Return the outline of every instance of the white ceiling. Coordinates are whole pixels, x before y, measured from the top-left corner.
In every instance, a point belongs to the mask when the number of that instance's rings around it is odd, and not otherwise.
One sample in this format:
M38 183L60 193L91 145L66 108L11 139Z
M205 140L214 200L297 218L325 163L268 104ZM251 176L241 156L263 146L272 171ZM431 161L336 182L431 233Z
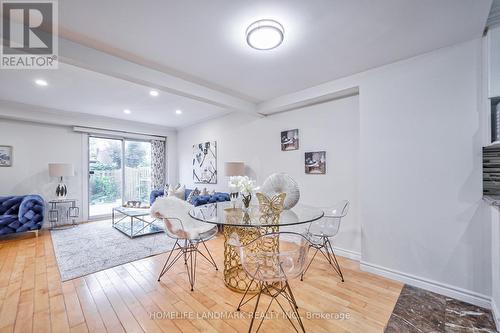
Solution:
M100 64L95 50L74 48L71 55L63 54L61 59L82 56L67 62L77 67L60 62L59 70L0 70L0 99L65 111L91 114L173 127L182 127L237 110L256 108L257 103L412 56L481 36L492 1L488 0L187 0L74 0L59 2L60 33L62 37L122 58L122 63L110 56ZM285 40L281 46L271 51L258 51L246 46L244 31L251 22L263 18L277 19L285 28ZM49 81L49 87L42 88L34 85L33 80L39 76ZM157 98L149 97L149 85L164 89ZM125 107L133 111L129 116L122 113ZM175 115L175 109L183 109L182 116ZM123 63L123 59L131 61L133 66ZM128 72L118 73L126 67Z
M2 70L0 77L0 100L23 103L53 109L97 115L171 127L181 127L206 119L220 116L229 112L222 108L162 91L155 98L149 95L150 88L123 80L76 67L60 63L58 70ZM36 86L33 81L38 78L43 78L50 84L45 87ZM174 114L177 109L183 110L182 116ZM123 113L123 109L130 109L132 113L128 115Z
M126 0L59 1L59 20L62 34L95 47L107 49L148 65L162 68L166 71L224 91L246 96L255 101L264 101L325 82L480 36L488 16L491 0L255 0L152 0L148 1ZM272 18L282 23L285 29L285 42L273 51L256 51L246 46L244 32L250 23L260 18Z

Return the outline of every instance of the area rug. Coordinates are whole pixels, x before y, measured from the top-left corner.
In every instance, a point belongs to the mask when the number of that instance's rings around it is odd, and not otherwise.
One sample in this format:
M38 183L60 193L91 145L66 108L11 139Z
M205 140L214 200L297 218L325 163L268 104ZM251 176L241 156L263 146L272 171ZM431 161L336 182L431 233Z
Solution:
M62 281L69 280L150 256L169 251L175 242L164 233L159 233L131 239L111 226L111 221L100 221L81 224L73 228L51 231L53 245Z

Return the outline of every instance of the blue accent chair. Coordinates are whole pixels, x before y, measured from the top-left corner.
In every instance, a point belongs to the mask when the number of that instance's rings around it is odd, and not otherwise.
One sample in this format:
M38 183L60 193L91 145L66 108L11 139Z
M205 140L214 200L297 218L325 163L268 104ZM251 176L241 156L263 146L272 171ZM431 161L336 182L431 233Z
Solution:
M226 201L230 201L230 197L228 193L221 192L217 192L212 195L206 195L195 197L191 203L195 206L197 206L209 203L221 202ZM164 190L153 190L150 194L150 204L152 205L158 196L159 197L164 196ZM192 190L193 189L186 189L185 194L185 200L187 199Z
M41 229L44 221L44 214L45 204L43 198L38 195L28 195L24 196L12 196L0 197L0 236L15 233L19 233L29 231L37 231Z

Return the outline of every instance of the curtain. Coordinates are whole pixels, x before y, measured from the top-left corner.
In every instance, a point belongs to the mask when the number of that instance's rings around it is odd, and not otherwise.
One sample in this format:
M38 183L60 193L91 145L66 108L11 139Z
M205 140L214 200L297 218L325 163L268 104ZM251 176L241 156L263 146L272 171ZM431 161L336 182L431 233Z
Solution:
M152 170L151 176L152 180L152 190L164 189L166 172L165 167L166 166L165 159L165 141L155 140L151 140Z

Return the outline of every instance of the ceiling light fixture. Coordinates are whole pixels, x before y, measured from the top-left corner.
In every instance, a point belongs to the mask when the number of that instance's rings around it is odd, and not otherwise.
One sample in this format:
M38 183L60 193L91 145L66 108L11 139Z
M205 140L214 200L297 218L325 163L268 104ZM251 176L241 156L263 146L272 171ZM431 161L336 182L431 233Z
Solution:
M159 92L156 90L151 90L149 93L150 95L155 97L159 95Z
M36 82L34 83L40 86L48 86L48 82L45 80L41 79L37 79L33 82Z
M126 114L131 114L131 110L127 109L125 109L122 111Z
M278 22L274 20L268 19L262 19L264 20L259 20L253 23L247 28L246 33L246 38L248 45L255 49L260 50L269 50L273 49L277 47L283 42L284 36L284 29L282 25Z
M177 115L181 115L183 113L182 110L178 110L180 109L176 110L175 112Z

